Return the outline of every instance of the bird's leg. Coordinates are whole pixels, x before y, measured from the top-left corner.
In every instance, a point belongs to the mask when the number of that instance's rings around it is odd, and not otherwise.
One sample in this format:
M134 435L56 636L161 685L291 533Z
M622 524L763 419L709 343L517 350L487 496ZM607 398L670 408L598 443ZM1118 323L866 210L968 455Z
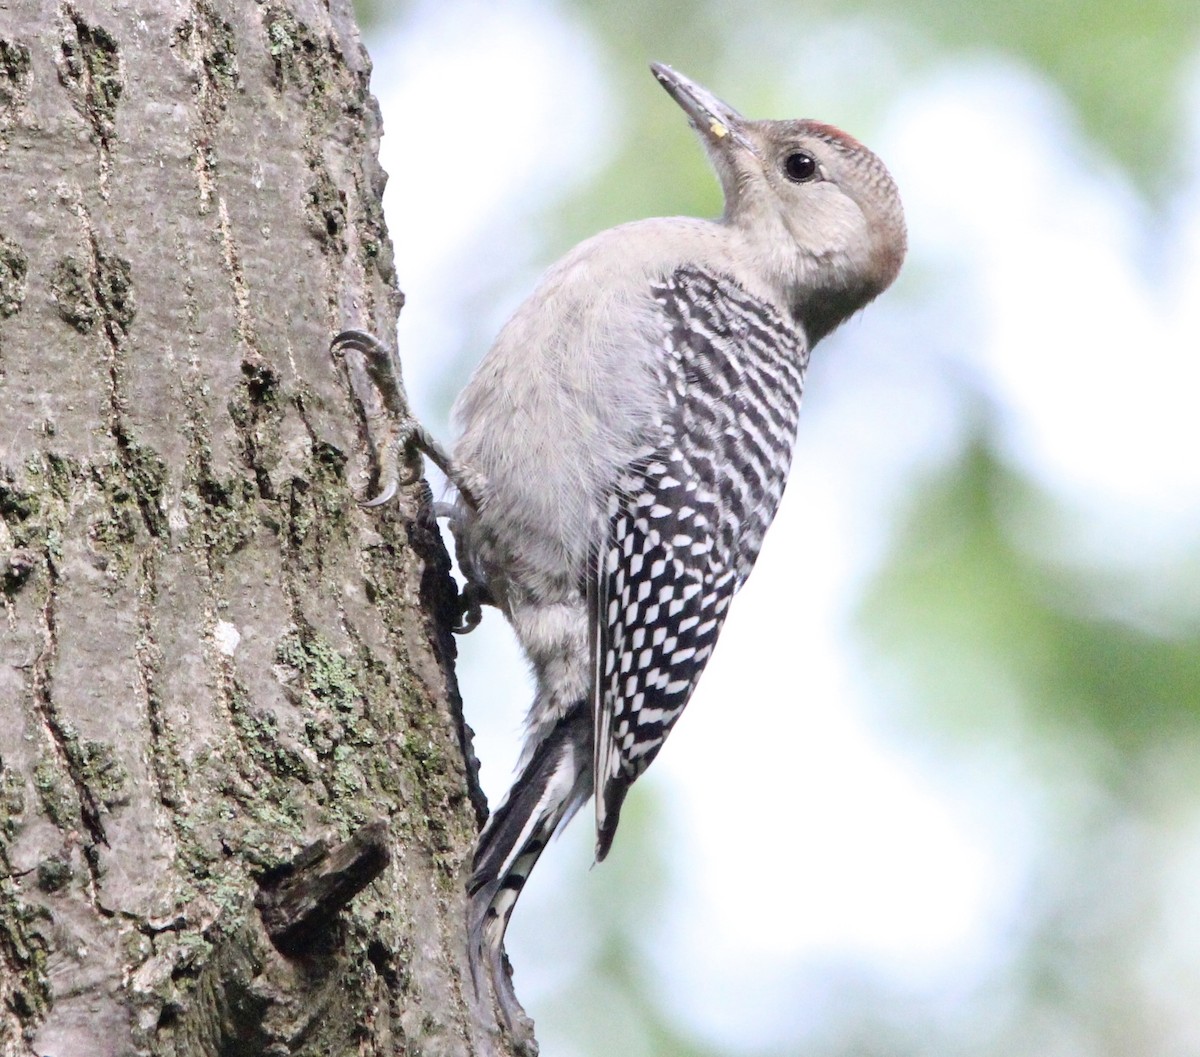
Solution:
M425 454L439 467L472 509L477 509L483 483L479 475L458 464L412 414L403 387L398 359L394 351L374 336L363 331L347 330L338 334L331 343L331 351L342 356L352 387L363 413L377 461L380 492L362 504L367 507L379 506L391 501L402 486L414 484L421 476L420 455Z
M384 505L395 497L400 488L414 483L421 477L421 454L427 455L456 487L466 505L476 511L483 488L483 477L456 462L412 414L402 383L399 362L393 350L369 333L351 330L339 333L331 343L331 351L341 355L353 390L362 411L377 464L379 493L361 504L369 508ZM452 630L463 635L480 624L483 604L495 604L486 583L469 576L459 595L459 624ZM464 512L454 505L439 503L433 505L436 516L449 518L457 541Z

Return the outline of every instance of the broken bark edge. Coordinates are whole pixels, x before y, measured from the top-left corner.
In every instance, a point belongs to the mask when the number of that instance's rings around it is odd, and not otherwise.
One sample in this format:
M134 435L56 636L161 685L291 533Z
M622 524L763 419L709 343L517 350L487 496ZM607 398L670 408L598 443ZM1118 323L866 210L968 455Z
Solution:
M320 840L303 849L293 861L270 871L259 879L260 891L255 901L271 941L282 954L291 956L303 953L323 929L332 923L338 912L388 867L391 858L387 842L387 824L381 820L366 824L346 841L331 848L326 840Z

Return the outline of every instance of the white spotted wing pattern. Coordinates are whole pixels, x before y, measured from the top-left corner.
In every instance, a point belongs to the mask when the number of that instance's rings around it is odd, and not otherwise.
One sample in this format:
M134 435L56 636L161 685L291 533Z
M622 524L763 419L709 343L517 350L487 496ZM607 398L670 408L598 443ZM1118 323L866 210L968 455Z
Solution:
M779 504L789 471L808 354L805 336L773 307L726 277L696 268L680 269L653 290L662 323L662 354L657 363L667 405L661 436L648 443L643 456L622 476L609 500L608 536L597 556L592 581L597 858L602 860L611 843L626 790L654 758L687 702L714 647L732 597L748 577Z

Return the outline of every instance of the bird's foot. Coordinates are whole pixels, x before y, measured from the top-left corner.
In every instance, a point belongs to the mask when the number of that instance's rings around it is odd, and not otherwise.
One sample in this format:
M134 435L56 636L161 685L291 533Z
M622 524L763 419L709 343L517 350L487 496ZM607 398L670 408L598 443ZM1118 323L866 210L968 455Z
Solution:
M464 635L474 630L482 620L482 605L496 605L495 601L486 585L471 581L467 581L460 592L459 597L460 612L458 625L452 629L455 634Z
M353 391L363 414L378 470L378 494L361 504L366 507L380 506L392 500L400 489L416 483L423 476L422 454L426 454L444 470L451 464L450 458L431 435L412 415L402 381L399 361L393 350L373 335L362 331L348 330L338 334L331 343L331 351L341 356Z

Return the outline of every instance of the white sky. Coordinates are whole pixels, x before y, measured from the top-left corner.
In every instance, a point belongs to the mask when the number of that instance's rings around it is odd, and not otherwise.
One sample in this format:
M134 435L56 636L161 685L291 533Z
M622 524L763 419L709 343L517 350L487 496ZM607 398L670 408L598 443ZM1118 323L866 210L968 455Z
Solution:
M1200 186L1179 199L1167 256L1152 279L1137 269L1146 252L1146 208L1110 158L1083 138L1054 90L1019 68L994 64L937 71L896 94L876 148L893 169L904 195L911 234L909 265L927 290L893 293L817 350L791 482L779 518L689 710L646 780L668 794L675 890L655 959L673 1004L720 1039L770 1038L794 1017L796 973L826 956L861 960L931 990L972 979L997 957L1037 839L1018 775L1000 758L971 775L953 774L888 737L878 688L865 683L848 624L859 591L884 547L890 514L918 474L952 455L963 433L965 412L946 383L948 372L966 374L999 408L1009 458L1075 509L1094 557L1138 569L1195 537L1200 518L1200 252ZM465 300L505 276L518 299L543 265L533 220L615 147L612 88L586 31L548 10L463 4L419 5L391 39L374 43L374 87L384 113L388 216L407 300L398 340L414 407L444 436L445 369L485 350L463 349ZM460 680L489 799L506 790L529 691L524 667L494 610L482 629L461 642ZM561 974L561 965L537 965L536 952L555 947L555 891L591 864L585 811L568 837L545 855L514 919L509 946L531 1012ZM647 74L643 105L671 106ZM438 164L414 166L411 141ZM736 86L713 84L737 106ZM494 305L497 326L513 304ZM603 866L586 883L603 885Z

